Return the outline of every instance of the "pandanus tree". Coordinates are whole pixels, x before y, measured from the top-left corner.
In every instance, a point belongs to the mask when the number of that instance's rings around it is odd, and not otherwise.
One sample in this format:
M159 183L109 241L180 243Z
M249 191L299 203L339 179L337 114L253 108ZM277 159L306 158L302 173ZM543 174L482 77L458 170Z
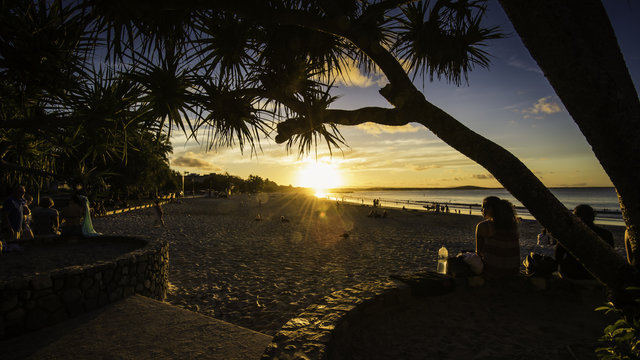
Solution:
M75 78L80 74L83 64L82 57L85 49L80 41L84 33L84 24L79 14L74 14L70 8L44 2L36 3L24 2L1 2L0 22L4 25L0 28L0 168L4 179L23 181L23 172L29 170L34 174L41 176L53 176L57 162L56 154L65 120L61 120L56 114L55 100L65 96L65 92L76 88Z
M616 188L622 212L627 228L628 249L636 266L640 267L640 176L640 144L637 140L640 130L640 101L618 45L614 31L600 0L590 0L577 3L562 1L542 1L530 2L514 0L499 0L529 51L540 67L587 140L592 147L593 151Z
M97 49L78 4L69 3L65 6L59 1L13 1L1 3L0 56L0 172L3 184L26 183L31 189L43 186L43 180L60 179L87 187L101 184L126 162L129 149L139 150L141 140L148 141L148 133L154 134L154 144L156 156L143 158L155 163L157 159L168 165L166 137L160 135L161 126L156 120L153 106L160 106L157 101L149 100L149 86L144 87L145 76L150 79L149 69L141 68L127 72L127 76L96 59L93 53Z
M77 1L75 14L81 14L96 49L89 61L101 59L114 65L126 63L122 75L139 83L145 94L138 105L163 133L177 127L195 136L204 132L209 146L232 145L259 147L259 136L275 128L275 142L298 146L303 153L324 142L330 149L345 143L339 128L370 122L394 127L418 122L456 150L484 167L548 229L591 273L613 291L620 293L630 284L638 282L637 272L569 211L519 159L499 145L478 134L428 100L413 82L416 77L442 78L457 84L464 82L472 68L489 66L489 58L484 46L488 40L502 37L497 28L482 25L486 3L481 0L391 0L369 1L343 0L248 0L240 2L217 2L196 0L170 1ZM602 150L618 142L623 131L630 140L624 150L637 155L633 142L638 136L638 101L603 8L596 0L584 2L501 0L516 28L585 135L617 189L632 240L636 239L639 197L633 187L638 162L631 156L623 162ZM356 66L366 73L381 72L389 83L378 91L391 107L368 107L352 110L333 109L336 93L331 84L346 74L347 66ZM613 116L617 131L599 128L596 123L610 124L608 110L621 108ZM594 89L584 91L579 76L596 79ZM592 15L597 27L605 26L607 33L598 36L589 23ZM562 67L583 61L589 66L572 70ZM596 54L614 52L604 63ZM580 108L586 101L595 114ZM576 50L580 45L595 52Z

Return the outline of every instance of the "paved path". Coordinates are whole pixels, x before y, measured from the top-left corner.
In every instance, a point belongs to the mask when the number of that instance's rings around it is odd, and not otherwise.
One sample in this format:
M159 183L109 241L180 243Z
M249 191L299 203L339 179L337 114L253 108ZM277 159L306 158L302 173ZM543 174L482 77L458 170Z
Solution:
M270 336L208 317L141 296L135 295L119 302L33 333L0 342L0 358L5 359L224 359L238 359L247 360L259 358L271 340Z

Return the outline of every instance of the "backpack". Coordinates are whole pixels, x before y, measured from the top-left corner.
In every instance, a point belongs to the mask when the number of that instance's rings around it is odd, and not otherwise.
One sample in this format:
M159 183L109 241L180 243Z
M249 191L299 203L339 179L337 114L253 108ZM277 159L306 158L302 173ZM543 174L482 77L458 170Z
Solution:
M457 254L457 256L448 258L447 274L456 277L465 277L474 276L482 273L483 269L483 264L481 258L474 252L464 251Z
M550 278L553 272L557 271L558 265L557 261L552 257L534 253L532 252L523 260L523 264L525 268L525 274L528 276L532 276Z

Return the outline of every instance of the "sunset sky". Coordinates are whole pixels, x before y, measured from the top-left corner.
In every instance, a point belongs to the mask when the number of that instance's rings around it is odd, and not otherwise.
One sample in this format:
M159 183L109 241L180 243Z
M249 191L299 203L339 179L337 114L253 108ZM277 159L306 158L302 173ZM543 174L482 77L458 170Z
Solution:
M487 49L492 56L490 69L477 69L469 75L469 85L456 86L445 82L416 80L417 85L429 100L475 131L504 147L522 160L546 185L552 187L575 186L612 186L610 181L591 151L590 147L517 35L497 1L491 0L489 4L487 25L500 25L507 38L493 41ZM331 159L325 146L319 146L318 160L299 157L296 148L288 153L284 144L280 145L271 140L261 141L262 149L256 156L247 151L243 154L236 148L209 151L192 141L188 142L176 132L172 138L174 149L170 164L175 170L201 174L226 172L245 178L251 174L271 179L281 185L314 186L313 181L333 182L332 186L361 187L383 186L388 187L451 187L467 185L499 187L499 183L484 169L445 144L422 126L414 123L401 128L383 127L369 123L356 127L340 127L349 146L335 152ZM605 0L605 4L629 70L637 90L640 83L640 7L639 1ZM352 71L351 84L339 83L334 95L342 95L332 108L353 109L366 106L390 107L377 91L387 81L381 76L367 78L356 71Z

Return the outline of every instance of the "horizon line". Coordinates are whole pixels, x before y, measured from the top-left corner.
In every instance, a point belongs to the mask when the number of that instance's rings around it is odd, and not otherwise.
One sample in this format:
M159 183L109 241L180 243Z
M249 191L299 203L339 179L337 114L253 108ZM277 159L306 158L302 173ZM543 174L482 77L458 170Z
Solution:
M469 185L462 185L464 186L442 187L413 187L391 186L345 186L326 189L329 190L464 190L468 189L470 190L474 189L485 190L483 189L492 190L498 189L507 190L503 187L489 187ZM548 186L547 189L577 189L582 188L586 189L591 188L616 188L613 186Z

